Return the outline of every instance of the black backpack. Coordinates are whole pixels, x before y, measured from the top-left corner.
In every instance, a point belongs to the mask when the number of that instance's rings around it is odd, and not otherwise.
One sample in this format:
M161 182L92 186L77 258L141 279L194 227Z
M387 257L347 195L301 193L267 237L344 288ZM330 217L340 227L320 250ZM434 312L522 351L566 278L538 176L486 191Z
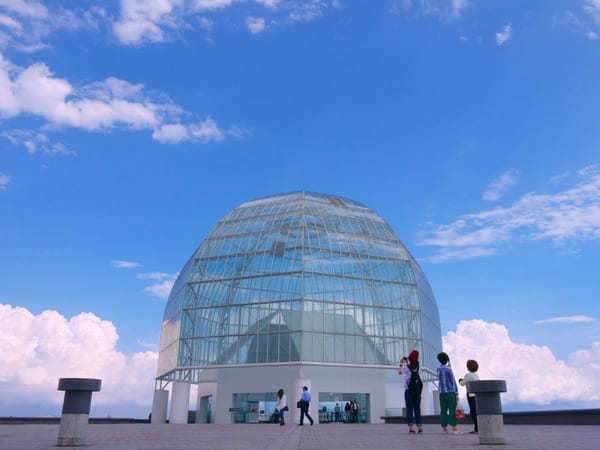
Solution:
M411 377L409 381L408 387L409 393L413 394L414 395L419 395L422 393L423 385L422 381L420 377L418 367L417 369L413 371L414 370L410 369L411 373Z

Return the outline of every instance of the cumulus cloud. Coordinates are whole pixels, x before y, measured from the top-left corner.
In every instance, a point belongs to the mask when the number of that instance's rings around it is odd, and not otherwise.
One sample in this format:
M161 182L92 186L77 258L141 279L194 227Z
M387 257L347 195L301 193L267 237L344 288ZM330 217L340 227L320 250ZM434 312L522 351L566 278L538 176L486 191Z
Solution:
M258 34L265 30L266 25L265 20L265 19L261 17L254 17L250 16L246 18L246 26L251 33L254 34Z
M600 342L593 343L591 350L581 350L570 355L569 364L556 358L548 347L517 343L512 340L506 327L497 323L491 323L476 319L458 322L456 330L448 332L443 339L444 350L450 355L455 376L460 379L466 371L466 360L471 359L477 360L480 366L479 373L481 379L503 379L507 381L508 392L503 395L503 403L530 403L544 405L554 402L576 401L583 402L600 402L600 368L596 361L600 355ZM464 388L460 389L464 398Z
M502 46L504 44L511 38L512 34L512 24L508 24L504 26L502 31L496 33L496 42L498 46Z
M62 400L62 393L57 391L58 378L63 377L90 377L102 379L102 390L94 395L94 404L131 404L147 406L151 404L154 378L158 356L156 352L148 351L127 354L115 350L119 337L113 324L90 313L81 313L69 319L55 311L48 310L36 315L24 308L0 303L0 402L6 404L51 402L57 404Z
M0 173L0 190L5 190L7 185L10 183L11 179L11 177L6 174L2 173Z
M53 156L57 155L70 156L77 156L77 153L62 143L58 142L51 143L46 134L31 130L14 129L3 132L0 135L10 141L13 145L25 148L29 154L40 153Z
M92 131L105 131L120 126L135 130L149 129L153 131L154 138L160 142L180 142L186 140L197 140L203 142L224 140L227 135L210 116L201 122L180 123L180 117L185 113L182 108L175 104L163 95L146 90L142 84L134 84L112 77L76 88L68 80L56 77L44 63L35 63L26 68L19 68L0 56L0 118L12 118L24 114L32 114L45 119L51 126L66 126ZM32 153L39 147L47 153L69 153L63 144L51 146L45 145L45 135L22 132L8 132L3 135L14 143L21 143Z
M510 188L516 185L518 178L518 171L515 169L510 169L503 173L497 178L490 183L487 188L484 192L482 196L483 200L494 201L500 199Z
M574 315L570 316L566 316L550 318L539 320L532 322L536 325L539 325L553 323L586 323L595 322L596 318L584 315Z
M526 194L510 206L495 208L476 213L463 215L450 224L438 226L432 230L421 233L420 244L438 247L441 251L439 261L447 261L452 258L444 258L443 254L451 252L456 255L470 254L474 257L486 256L484 249L488 249L488 255L498 252L501 245L509 243L513 245L522 242L550 240L556 245L564 245L583 241L600 239L600 165L593 165L584 168L578 172L575 185L567 189L551 194L542 194L533 192Z
M111 260L111 265L116 268L120 268L129 269L141 267L141 264L137 262L128 261L120 260Z

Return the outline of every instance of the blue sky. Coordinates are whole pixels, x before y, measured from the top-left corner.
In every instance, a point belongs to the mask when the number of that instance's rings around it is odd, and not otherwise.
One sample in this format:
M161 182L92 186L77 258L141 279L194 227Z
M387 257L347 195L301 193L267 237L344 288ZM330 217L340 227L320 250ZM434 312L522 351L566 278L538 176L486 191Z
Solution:
M301 189L343 195L367 204L385 218L422 265L437 296L444 334L457 329L458 321L477 319L506 326L513 344L548 346L555 358L577 369L589 383L599 383L600 372L591 370L591 357L600 350L599 299L600 167L598 114L600 63L600 4L599 0L546 1L419 0L391 1L303 0L180 0L108 2L0 0L0 303L27 309L34 318L50 308L67 320L86 311L112 324L119 336L113 350L128 356L156 350L165 300L159 296L210 229L228 211L250 198ZM580 398L552 397L550 406L587 406ZM0 383L19 378L0 362ZM120 405L112 410L135 414L146 409ZM0 413L14 411L15 405L0 404ZM135 263L123 269L116 261Z

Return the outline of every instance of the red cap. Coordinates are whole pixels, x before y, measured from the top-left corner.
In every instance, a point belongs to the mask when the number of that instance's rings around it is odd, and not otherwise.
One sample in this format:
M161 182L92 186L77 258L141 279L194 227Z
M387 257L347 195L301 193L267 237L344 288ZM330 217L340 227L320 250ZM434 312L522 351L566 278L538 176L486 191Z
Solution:
M408 359L411 361L418 361L419 357L419 352L416 350L414 350L409 354Z

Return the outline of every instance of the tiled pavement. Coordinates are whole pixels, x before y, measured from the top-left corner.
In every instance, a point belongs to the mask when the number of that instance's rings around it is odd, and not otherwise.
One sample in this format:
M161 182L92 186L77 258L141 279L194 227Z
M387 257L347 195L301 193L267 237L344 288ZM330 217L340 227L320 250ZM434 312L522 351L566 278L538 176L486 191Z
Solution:
M503 449L586 450L600 450L600 426L506 426L504 431L509 445L496 447L479 445L477 436L466 433L468 428L462 429L466 434L456 436L443 434L441 428L431 425L425 427L425 435L408 435L406 425L386 425L334 424L309 426L287 425L283 427L276 425L190 425L110 424L110 425L89 425L87 449L104 450L137 449L141 450L164 449L200 449L204 450L221 449L263 449L267 450L320 449L482 449L499 448ZM30 449L55 449L58 425L0 425L0 450Z

